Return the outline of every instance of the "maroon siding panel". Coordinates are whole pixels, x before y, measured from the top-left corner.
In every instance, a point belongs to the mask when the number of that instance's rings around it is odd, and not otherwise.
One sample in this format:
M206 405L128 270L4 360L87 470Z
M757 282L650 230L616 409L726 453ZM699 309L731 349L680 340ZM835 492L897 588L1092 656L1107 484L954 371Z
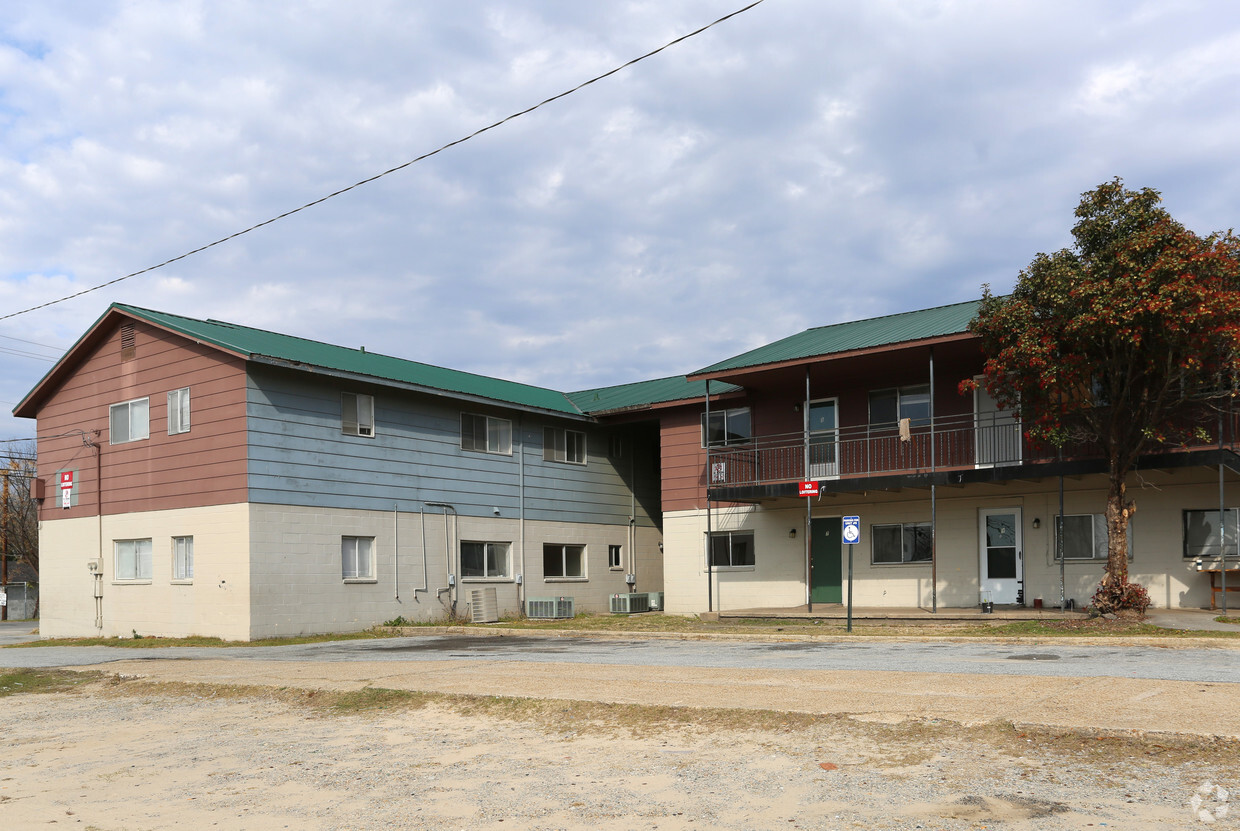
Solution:
M99 494L96 464L102 471L102 509L105 514L171 509L242 502L247 499L246 375L244 362L240 359L135 320L135 357L122 361L119 326L113 329L98 346L83 355L78 366L42 403L38 411L39 476L46 480L47 495L39 515L43 519L96 515ZM109 405L149 397L150 438L117 445L109 445ZM167 393L185 387L190 387L191 411L189 433L167 435ZM77 506L62 510L56 470L76 468ZM81 430L102 449L99 461L93 449L84 445Z

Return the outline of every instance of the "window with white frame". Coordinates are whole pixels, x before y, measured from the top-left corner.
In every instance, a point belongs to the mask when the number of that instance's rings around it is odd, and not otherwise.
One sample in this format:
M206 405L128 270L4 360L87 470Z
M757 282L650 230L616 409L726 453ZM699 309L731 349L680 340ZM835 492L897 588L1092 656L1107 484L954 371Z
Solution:
M586 549L584 545L561 544L548 544L543 545L543 573L545 578L586 578Z
M1063 559L1068 560L1087 560L1104 561L1108 559L1108 533L1104 514L1081 514L1079 515L1065 515L1062 519L1062 531ZM1060 517L1054 516L1055 533L1053 539L1053 559L1059 561ZM1127 535L1129 558L1132 559L1133 524L1130 522L1127 528Z
M463 450L511 455L511 436L512 432L511 421L484 415L465 413L461 413L461 436L460 445Z
M341 421L343 434L365 437L374 437L375 433L374 416L374 399L372 395L343 392L341 396Z
M115 445L149 438L149 398L141 398L110 406L109 421L110 432L109 443Z
M507 578L511 573L509 569L511 542L485 542L463 541L461 545L460 562L461 577L466 578Z
M346 580L374 580L373 548L374 537L341 536L341 547L342 578Z
M114 540L114 574L116 580L152 580L152 539L142 539Z
M167 423L167 431L170 435L190 432L190 388L186 387L168 392L167 411L168 416Z
M711 565L715 568L752 567L756 564L753 531L729 531L727 532L712 532L709 538L709 553Z
M711 447L745 443L752 439L752 429L750 409L746 406L709 412L709 418L705 412L702 416L702 447Z
M609 569L614 570L618 570L622 569L622 552L623 550L621 545L608 545L608 561Z
M192 536L179 536L172 538L172 579L176 581L188 581L194 578L194 540Z
M895 523L871 525L872 564L894 564L928 562L932 559L932 525L928 523Z
M1183 510L1183 523L1184 557L1188 559L1203 558L1220 558L1225 547L1226 556L1233 557L1240 555L1240 509L1228 508L1223 513L1225 520L1225 534L1220 533L1220 512L1217 508L1212 510Z
M544 432L544 460L577 464L586 464L586 436L584 432L569 430L557 427L545 427Z
M871 391L869 395L869 426L887 428L897 426L900 421L907 418L913 427L928 425L930 420L930 391L929 384Z

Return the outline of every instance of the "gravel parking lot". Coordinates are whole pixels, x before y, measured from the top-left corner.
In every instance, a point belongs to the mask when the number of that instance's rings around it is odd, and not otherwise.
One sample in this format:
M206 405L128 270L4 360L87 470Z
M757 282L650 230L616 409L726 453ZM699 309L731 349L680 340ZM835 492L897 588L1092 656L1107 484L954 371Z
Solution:
M205 686L132 681L98 681L72 692L5 697L5 754L0 766L0 811L6 828L75 827L109 831L178 828L251 829L618 829L970 829L1195 828L1202 824L1190 801L1208 783L1200 811L1221 812L1218 827L1232 827L1214 783L1229 789L1240 780L1240 751L1232 740L1122 734L1113 737L915 718L886 723L845 716L766 716L708 711L686 723L683 710L551 701L527 712L514 700L448 698L359 712L317 706L312 692L224 692Z

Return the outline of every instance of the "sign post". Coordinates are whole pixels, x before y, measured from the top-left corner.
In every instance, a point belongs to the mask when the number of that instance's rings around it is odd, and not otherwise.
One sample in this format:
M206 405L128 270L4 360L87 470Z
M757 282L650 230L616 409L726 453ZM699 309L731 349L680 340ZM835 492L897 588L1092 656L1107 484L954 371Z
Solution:
M847 632L852 632L853 604L853 561L854 547L860 540L860 516L847 516L842 518L842 532L843 540L848 546L848 576L847 605Z

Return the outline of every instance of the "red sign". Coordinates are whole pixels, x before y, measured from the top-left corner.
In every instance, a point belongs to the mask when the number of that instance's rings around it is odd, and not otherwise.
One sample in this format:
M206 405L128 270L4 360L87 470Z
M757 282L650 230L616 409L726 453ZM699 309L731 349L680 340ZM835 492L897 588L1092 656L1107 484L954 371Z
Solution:
M71 489L73 486L73 471L62 471L59 475L61 489Z
M819 495L819 485L817 481L804 481L799 483L799 496L815 496Z

